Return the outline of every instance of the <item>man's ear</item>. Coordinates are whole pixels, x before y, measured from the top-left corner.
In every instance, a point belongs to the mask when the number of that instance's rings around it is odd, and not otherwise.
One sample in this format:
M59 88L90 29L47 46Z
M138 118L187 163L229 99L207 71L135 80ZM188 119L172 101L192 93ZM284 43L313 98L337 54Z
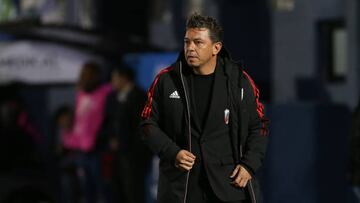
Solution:
M215 44L214 42L213 49L213 55L217 55L220 51L222 47L222 43L220 42L216 42Z

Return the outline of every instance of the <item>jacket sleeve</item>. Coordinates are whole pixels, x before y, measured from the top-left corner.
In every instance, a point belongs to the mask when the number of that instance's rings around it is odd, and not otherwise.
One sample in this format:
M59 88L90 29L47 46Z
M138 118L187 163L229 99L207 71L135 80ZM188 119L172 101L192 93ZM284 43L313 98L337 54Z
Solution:
M144 142L150 149L150 150L158 155L160 159L176 163L175 160L177 154L181 149L160 127L161 113L162 108L160 104L160 99L161 95L159 89L160 84L157 84L160 77L159 74L155 79L152 85L149 90L147 102L141 115L142 120L140 124L140 130L142 138Z
M249 169L249 173L255 174L258 169L262 164L265 157L267 143L268 125L268 119L265 117L263 104L260 103L259 99L260 93L254 82L248 74L244 71L245 78L242 83L244 88L244 98L247 105L248 113L249 117L248 128L248 136L242 150L243 150L243 155L241 159L241 163L245 168Z

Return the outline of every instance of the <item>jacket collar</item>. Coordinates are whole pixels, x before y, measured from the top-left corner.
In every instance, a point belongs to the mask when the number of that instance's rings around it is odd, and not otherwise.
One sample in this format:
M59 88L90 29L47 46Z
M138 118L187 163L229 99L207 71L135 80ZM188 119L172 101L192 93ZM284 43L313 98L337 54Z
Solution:
M232 76L234 76L234 72L238 72L238 70L234 70L234 68L239 70L239 66L242 71L242 65L238 63L233 60L232 59L228 51L225 47L224 48L223 46L218 55L218 61L219 59L222 60L224 63L224 72L227 77ZM173 64L174 69L177 74L180 74L180 61L183 67L187 67L187 63L185 59L184 51L181 51L178 56L176 61L175 64ZM186 71L191 71L187 69L189 68L183 68L183 74L187 74L188 72Z

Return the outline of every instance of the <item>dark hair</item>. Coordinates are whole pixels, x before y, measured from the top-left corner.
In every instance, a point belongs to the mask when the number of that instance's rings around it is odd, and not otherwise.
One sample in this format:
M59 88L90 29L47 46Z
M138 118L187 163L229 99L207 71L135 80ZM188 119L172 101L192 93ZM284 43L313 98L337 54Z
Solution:
M124 76L125 77L131 81L134 81L135 79L136 74L134 70L128 66L124 64L120 64L122 65L120 67L116 67L113 71L120 76Z
M204 16L197 13L193 13L187 20L186 27L186 29L193 28L207 28L209 31L209 36L213 43L214 42L222 42L223 40L223 30L222 26L218 23L216 19L208 16Z
M67 105L63 105L61 106L55 111L54 116L55 121L56 121L62 116L68 114L68 115L72 115L73 113L73 111L71 107Z
M86 69L84 68L91 70L94 74L99 75L101 73L101 69L99 64L97 62L93 61L88 61L83 64L83 69Z

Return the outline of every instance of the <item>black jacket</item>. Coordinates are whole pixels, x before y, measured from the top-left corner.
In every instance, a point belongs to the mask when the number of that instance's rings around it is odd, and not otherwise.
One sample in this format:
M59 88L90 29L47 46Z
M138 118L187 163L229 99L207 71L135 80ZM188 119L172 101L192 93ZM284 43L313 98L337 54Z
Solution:
M189 173L184 172L174 166L176 155L181 149L192 150L199 147L209 182L216 195L223 201L235 201L243 196L243 191L230 185L229 177L236 164L242 164L252 175L254 181L256 172L261 165L265 155L267 138L267 128L262 105L259 101L259 92L251 78L234 62L228 56L227 51L221 50L217 61L224 64L216 69L212 98L208 119L202 132L197 129L197 122L191 111L192 107L187 80L190 71L186 64L182 53L176 63L160 72L149 89L147 103L142 113L141 131L145 142L151 150L160 156L160 170L158 188L158 202L171 203L184 202L187 193ZM256 202L255 182L251 181L248 186L251 197ZM229 124L225 123L224 119L226 109L230 111Z
M141 112L143 107L146 100L146 93L136 85L131 88L131 89L126 95L123 101L119 101L118 96L119 98L118 92L114 90L107 97L105 108L104 118L102 132L104 136L103 140L104 144L108 144L111 138L115 138L120 142L120 151L128 151L130 150L137 151L140 143L142 143L140 138L137 132L137 128L140 122L139 112Z
M350 138L350 169L351 183L356 186L360 186L360 100L355 110L352 117L351 140Z

